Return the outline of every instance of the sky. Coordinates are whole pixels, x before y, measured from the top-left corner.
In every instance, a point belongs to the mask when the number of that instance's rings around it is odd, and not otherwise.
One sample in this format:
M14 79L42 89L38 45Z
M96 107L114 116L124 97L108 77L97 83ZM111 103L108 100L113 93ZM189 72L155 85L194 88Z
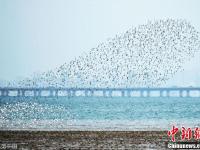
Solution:
M199 8L200 4L200 0L16 0L0 0L0 80L13 80L17 78L26 77L31 75L35 72L43 72L58 67L64 63L67 63L77 57L95 47L100 43L105 41L109 38L111 38L118 34L122 33L132 27L136 27L141 24L144 24L151 20L172 18L175 19L186 19L200 32L200 22L199 18L200 10ZM171 79L167 82L166 86L200 86L200 54L196 54L195 58L185 64L184 71L178 73Z

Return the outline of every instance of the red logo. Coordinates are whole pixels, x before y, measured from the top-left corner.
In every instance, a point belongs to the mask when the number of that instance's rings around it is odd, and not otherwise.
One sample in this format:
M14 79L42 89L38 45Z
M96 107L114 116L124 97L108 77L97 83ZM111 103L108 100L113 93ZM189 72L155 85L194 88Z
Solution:
M194 135L192 130L193 129L189 128L182 127L181 132L181 138L182 142L184 140L191 140L192 136L195 140L200 140L200 128L196 127L194 130ZM176 141L175 139L175 135L178 133L179 129L177 127L173 126L171 130L167 133L170 138L171 136L171 140L174 142Z

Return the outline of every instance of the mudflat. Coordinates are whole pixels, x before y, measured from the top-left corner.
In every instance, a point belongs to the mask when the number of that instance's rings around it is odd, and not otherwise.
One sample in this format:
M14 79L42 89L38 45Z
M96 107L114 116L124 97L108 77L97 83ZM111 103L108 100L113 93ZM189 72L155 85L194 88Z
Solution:
M0 131L0 135L1 149L5 148L14 149L35 149L33 150L42 149L167 149L167 143L171 140L168 136L166 131Z

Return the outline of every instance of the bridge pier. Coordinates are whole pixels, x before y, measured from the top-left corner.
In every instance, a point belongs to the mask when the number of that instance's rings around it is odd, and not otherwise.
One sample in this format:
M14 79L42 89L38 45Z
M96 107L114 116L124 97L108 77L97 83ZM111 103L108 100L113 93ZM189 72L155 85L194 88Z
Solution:
M190 97L190 91L188 89L186 92L186 97Z
M67 90L67 96L70 97L71 97L71 91L69 90Z
M76 91L74 90L71 91L71 96L74 97L76 96Z
M179 97L190 97L190 91L188 90L179 90Z
M17 96L20 97L21 95L21 91L19 90L17 90Z
M141 97L144 97L144 91L141 91L140 93Z
M108 97L112 97L112 90L109 90L108 93Z
M163 92L165 91L159 91L159 93L160 97L164 97L164 96Z
M150 91L149 90L145 91L147 92L147 97L150 97Z
M106 90L103 90L103 97L106 97L107 96L106 92L107 94Z
M5 92L5 96L9 96L9 91L7 90L5 91L3 92Z
M124 97L125 97L125 91L121 91L121 96Z
M159 94L160 94L160 97L167 97L167 91L163 90L161 90Z
M130 97L131 97L131 91L129 89L127 92L127 96Z
M53 92L54 94L53 90L50 90L49 92L49 96L52 97L53 97Z
M168 90L166 90L166 97L170 97L170 91Z
M67 90L67 96L70 97L75 97L76 95L76 91L74 90Z
M144 90L143 89L140 93L141 97L148 97L149 94L148 91Z
M22 93L22 97L25 97L25 90L22 90L21 93Z
M38 97L41 97L41 90L38 90Z
M55 97L58 97L58 90L55 90Z
M89 91L91 92L91 96L94 96L94 91L93 90Z
M87 96L93 96L94 95L94 91L92 90L85 90L85 96L89 97Z
M34 97L41 97L41 90L34 90Z
M181 89L179 92L179 96L182 97L183 97L183 91Z
M37 95L37 91L36 90L32 91L34 92L33 96L36 97Z
M7 90L2 90L1 92L1 96L3 96L8 97L9 95L9 91Z
M84 90L86 91L84 92L86 97L88 97L88 90Z
M109 89L104 89L106 90L102 90L103 94L103 97L112 97L112 95L113 91Z

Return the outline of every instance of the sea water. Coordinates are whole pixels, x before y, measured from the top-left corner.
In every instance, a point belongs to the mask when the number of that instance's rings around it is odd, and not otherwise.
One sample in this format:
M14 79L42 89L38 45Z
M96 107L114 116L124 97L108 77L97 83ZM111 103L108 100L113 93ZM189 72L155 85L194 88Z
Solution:
M178 127L182 126L191 128L200 127L200 98L188 98L168 97L163 98L157 97L152 98L118 97L112 97L108 98L102 97L65 97L51 98L47 97L35 98L19 98L0 98L0 130L124 130L130 131L143 130L168 130L174 125Z

